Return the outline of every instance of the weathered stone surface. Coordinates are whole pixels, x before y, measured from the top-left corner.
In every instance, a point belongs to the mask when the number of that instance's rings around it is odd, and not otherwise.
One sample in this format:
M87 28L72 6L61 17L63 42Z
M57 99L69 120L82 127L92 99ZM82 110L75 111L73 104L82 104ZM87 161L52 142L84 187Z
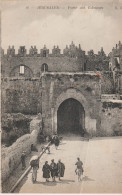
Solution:
M44 88L42 92L42 112L44 116L43 119L45 126L44 125L44 130L47 134L51 134L56 132L57 130L57 111L61 103L67 99L72 98L73 98L79 101L82 105L85 111L85 126L86 130L90 133L91 129L92 130L96 131L96 126L97 118L99 117L98 110L100 110L100 105L97 100L100 98L100 92L101 94L100 87L99 78L95 73L89 74L83 74L81 73L77 74L72 73L68 74L62 74L64 73L59 74L45 73L43 77L42 76L42 81ZM90 91L86 89L90 88Z
M111 102L107 102L106 106L104 106L102 107L101 116L101 135L103 131L103 136L106 135L110 136L111 135L122 135L122 118L121 120L122 112L122 100L121 103L120 102L118 106L118 102L114 101L113 103Z
M31 144L36 144L37 140L38 133L40 132L41 128L41 121L36 118L34 118L31 123L30 128L32 133L24 135L18 139L17 140L12 146L5 148L7 147L2 148L1 158L2 160L2 168L1 173L2 177L2 181L3 183L6 179L18 165L21 161L21 155L24 150L26 152L26 156L31 150Z

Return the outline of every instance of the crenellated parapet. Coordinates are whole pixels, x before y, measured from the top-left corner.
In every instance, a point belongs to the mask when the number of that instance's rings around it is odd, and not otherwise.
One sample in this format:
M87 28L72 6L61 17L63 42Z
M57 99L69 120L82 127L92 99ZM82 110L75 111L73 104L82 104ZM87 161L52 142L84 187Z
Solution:
M43 49L40 50L40 53L41 57L48 57L49 55L49 49L46 48L46 45L44 45Z
M20 48L18 50L18 55L21 56L26 56L27 51L25 47L26 46L20 46Z
M75 46L75 45L72 40L72 43L68 46L67 44L66 47L63 51L63 55L66 56L73 58L82 57L86 56L85 55L85 51L82 50L80 45L79 43L79 47Z
M122 55L122 44L120 40L118 44L117 43L115 47L113 47L112 52L115 57L120 57L118 56Z
M88 57L90 60L94 60L95 59L95 55L93 50L89 50L91 51L88 51Z
M60 56L60 53L61 49L60 51L59 46L56 47L55 45L52 50L52 55L58 57L56 56Z
M90 71L93 70L101 71L105 70L103 71L108 71L109 69L109 57L107 56L106 55L102 47L101 49L96 55L92 49L88 51L88 54L86 56L86 67L85 69Z
M24 57L31 57L35 56L40 57L64 57L66 56L70 58L82 59L85 58L91 60L89 61L100 60L108 60L108 58L105 53L102 47L100 51L98 51L98 54L95 54L93 50L88 51L88 54L85 54L85 51L81 49L80 43L77 47L72 41L70 45L66 45L65 49L64 47L62 54L61 51L61 50L58 45L53 47L52 51L51 53L45 44L41 50L40 48L40 53L36 46L31 46L28 52L25 46L20 46L18 50L18 52L16 52L14 46L9 46L7 50L7 54L5 54L4 50L1 50L1 54L4 56L11 57L17 56ZM112 52L112 56L122 55L122 45L120 41L119 44L115 47L117 48L113 48Z
M29 55L32 56L37 56L38 52L37 48L35 47L37 46L31 46L31 48L29 50Z
M94 61L93 60L97 61L101 61L108 60L108 58L105 53L103 49L103 48L102 46L100 51L98 51L98 54L95 54L93 50L88 51L88 56L87 56L90 61Z
M99 59L105 60L106 59L106 55L103 49L103 48L102 46L100 51L98 51L98 56L97 54L98 59L101 58Z
M102 46L100 51L98 51L98 55L102 56L106 56L105 52L104 51Z
M11 47L10 45L7 50L7 56L11 57L14 56L15 56L15 51L14 46Z
M114 71L118 70L122 70L122 44L119 40L119 43L115 45L115 48L114 46L111 53L110 51L109 58L110 56L109 68L112 70L116 70Z

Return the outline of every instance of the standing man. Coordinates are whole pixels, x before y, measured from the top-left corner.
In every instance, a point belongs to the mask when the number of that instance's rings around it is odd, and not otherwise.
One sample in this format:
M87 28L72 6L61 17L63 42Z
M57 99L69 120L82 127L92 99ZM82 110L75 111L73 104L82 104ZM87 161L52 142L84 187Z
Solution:
M48 165L48 161L46 161L45 164L44 164L42 169L43 173L43 178L45 178L47 182L49 182L50 174L50 166Z
M57 150L58 147L60 142L59 139L59 138L56 134L54 137L54 142L56 150Z
M52 159L51 162L50 167L51 175L53 182L55 182L55 178L57 174L57 166L55 162L54 163L54 159Z
M65 166L61 161L60 159L57 164L57 168L59 180L62 180L59 178L64 177Z
M79 159L81 158L77 158L78 161L77 161L75 165L77 166L76 170L75 171L78 176L78 181L82 181L81 177L83 174L83 170L84 172L82 165L83 167L83 164L81 160Z
M32 181L33 183L36 182L37 178L37 171L39 168L39 159L38 159L31 161L30 164L33 170L32 175Z
M21 157L22 169L23 171L26 167L25 159L26 157L25 151L23 151Z

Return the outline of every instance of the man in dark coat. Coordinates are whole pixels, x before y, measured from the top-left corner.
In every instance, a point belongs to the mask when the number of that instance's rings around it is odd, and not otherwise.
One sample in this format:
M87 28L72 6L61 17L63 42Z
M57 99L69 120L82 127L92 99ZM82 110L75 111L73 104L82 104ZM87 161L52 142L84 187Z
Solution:
M64 177L65 167L65 166L61 161L60 159L57 164L57 169L59 180L62 180L59 178Z
M46 181L49 182L50 174L50 166L48 165L48 161L46 161L45 164L44 164L42 169L43 173L43 178L46 178Z
M21 157L22 169L23 171L26 167L26 163L25 160L26 156L25 151L23 151Z
M54 141L55 147L57 150L58 147L60 142L59 139L58 135L55 135L53 139Z
M55 182L55 178L57 175L57 166L55 162L54 163L54 159L50 160L52 161L50 165L51 176L54 183Z

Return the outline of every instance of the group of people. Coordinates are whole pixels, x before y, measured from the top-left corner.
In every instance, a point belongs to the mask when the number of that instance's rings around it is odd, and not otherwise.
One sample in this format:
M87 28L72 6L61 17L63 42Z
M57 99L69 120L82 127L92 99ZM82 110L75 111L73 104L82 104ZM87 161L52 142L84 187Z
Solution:
M47 140L51 142L51 144L54 144L56 149L58 148L60 141L60 139L57 134L52 135L54 136L49 136L49 140ZM25 162L26 157L26 153L27 152L23 151L21 157L22 169L23 171L26 167L26 160ZM50 147L48 146L49 147L42 146L41 148L43 153L45 151L46 152L47 150L49 155L50 153ZM32 143L31 146L31 151L39 152L37 151L39 150L35 147L37 146L34 146Z
M63 178L65 170L65 166L64 163L62 163L60 159L57 164L56 162L55 164L54 159L53 160L52 158L51 163L49 166L48 161L44 162L46 163L44 164L42 169L43 173L43 178L45 178L47 182L49 182L49 178L52 177L52 181L55 182L55 178L58 177L60 181L62 176Z
M64 177L65 167L64 163L62 163L60 159L58 162L59 163L55 163L54 159L52 159L51 162L51 164L48 164L48 161L45 161L45 163L42 168L43 174L43 178L45 178L47 183L48 181L49 183L49 178L52 177L52 181L55 182L56 180L56 178L57 176L60 182L62 176L63 177ZM82 181L83 171L84 173L83 166L83 162L79 159L81 158L77 158L76 167L75 172L78 177L78 181ZM36 163L32 164L31 165L31 166L33 170L32 175L32 179L33 183L36 182L37 176L37 171L39 168L39 160L37 160Z
M54 158L53 160L52 158L51 163L52 164L48 164L48 161L45 161L45 163L42 168L43 176L46 180L46 182L49 182L49 178L52 177L52 181L55 182L56 177L58 177L60 181L62 176L63 177L64 177L65 167L64 163L60 162L62 161L60 160L59 159L57 163L54 162ZM32 179L33 183L36 182L37 176L37 171L39 168L39 160L38 155L36 161L31 161L30 165L31 165L33 171L32 172ZM81 176L82 177L84 171L83 168L83 164L79 157L78 159L77 157L76 168L75 172L78 177L78 181L80 181L82 180ZM56 134L51 137L50 138L50 142L55 145L56 149L58 148L60 141L60 139ZM26 167L26 163L25 162L26 154L24 150L21 156L22 167L23 171ZM44 147L43 145L42 150L42 152L47 150L50 155L50 147ZM31 147L31 151L38 151L34 146L32 143Z
M55 164L54 159L53 160L52 158L51 163L49 166L48 161L45 161L45 163L42 168L43 174L43 178L45 178L47 183L48 181L49 183L49 178L52 177L52 181L55 182L56 180L55 181L56 177L58 177L60 181L62 176L63 178L65 170L65 166L61 161L60 159L57 164L56 162ZM39 168L39 159L38 159L34 162L33 160L30 164L32 168L32 181L33 183L36 182L37 176L37 171Z
M58 149L58 147L60 143L60 139L56 133L55 135L51 136L50 135L49 142L50 140L51 144L54 144L56 149Z

